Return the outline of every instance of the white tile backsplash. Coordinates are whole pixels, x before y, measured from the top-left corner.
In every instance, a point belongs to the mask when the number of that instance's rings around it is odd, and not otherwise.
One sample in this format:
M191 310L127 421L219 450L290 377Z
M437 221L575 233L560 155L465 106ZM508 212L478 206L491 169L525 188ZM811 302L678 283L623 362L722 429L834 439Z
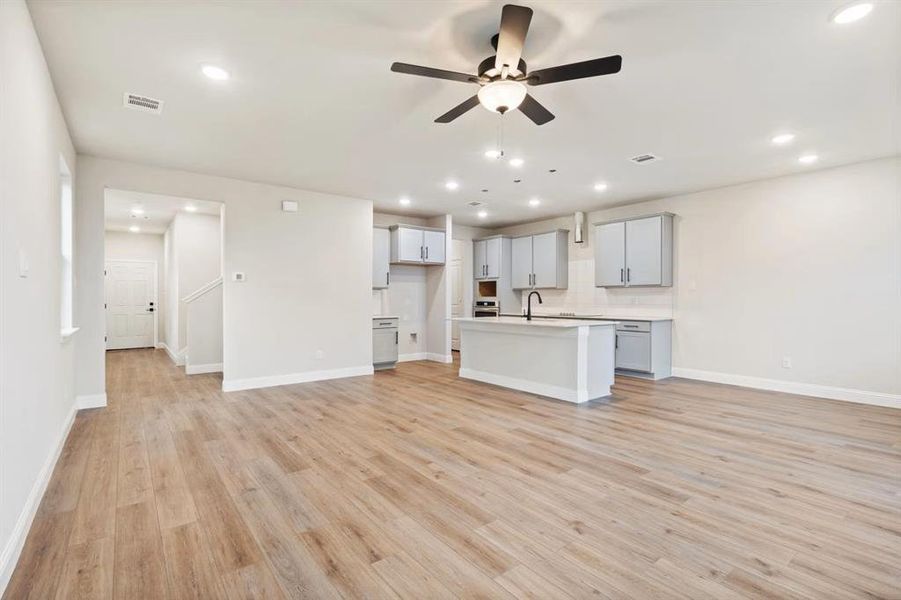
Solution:
M569 261L569 277L568 288L563 290L548 289L539 290L544 303L536 307L533 300L533 312L554 314L560 312L567 312L579 314L600 314L614 316L621 316L673 317L674 288L635 287L631 288L599 288L594 286L594 258L579 258ZM527 293L522 293L522 308L526 307Z

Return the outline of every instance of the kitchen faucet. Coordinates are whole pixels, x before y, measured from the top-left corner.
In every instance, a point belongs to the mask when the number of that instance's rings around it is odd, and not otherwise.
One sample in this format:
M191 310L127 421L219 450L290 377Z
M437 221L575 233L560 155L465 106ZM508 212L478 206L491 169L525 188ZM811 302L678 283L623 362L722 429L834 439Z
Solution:
M543 303L540 293L537 291L533 291L528 295L527 304L527 313L526 317L530 322L532 319L531 304L532 296L537 294L539 304Z

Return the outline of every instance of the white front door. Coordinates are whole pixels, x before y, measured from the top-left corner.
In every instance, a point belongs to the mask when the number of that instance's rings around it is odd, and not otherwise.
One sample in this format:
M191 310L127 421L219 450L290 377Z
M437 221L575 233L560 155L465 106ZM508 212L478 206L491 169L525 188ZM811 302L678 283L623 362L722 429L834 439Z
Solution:
M450 263L451 297L451 312L452 318L458 318L464 315L464 293L463 262L465 259L465 242L458 240L452 240L452 258ZM451 346L452 350L460 351L460 335L459 322L453 320L451 330Z
M107 332L107 349L141 348L154 346L154 333L156 326L156 312L158 308L156 294L156 284L157 278L155 262L128 261L108 261L106 265L105 288Z

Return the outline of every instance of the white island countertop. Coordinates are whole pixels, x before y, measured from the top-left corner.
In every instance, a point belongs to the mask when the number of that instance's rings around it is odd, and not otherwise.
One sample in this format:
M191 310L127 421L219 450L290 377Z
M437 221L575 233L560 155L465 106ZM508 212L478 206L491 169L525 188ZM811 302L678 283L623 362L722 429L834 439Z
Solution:
M504 316L498 317L466 317L454 318L453 321L464 322L473 322L481 324L496 325L513 325L548 328L573 328L587 326L591 327L606 326L615 326L616 320L584 320L569 318L539 318L535 317L530 321L524 317Z
M656 322L663 321L674 321L672 317L658 316L618 315L590 314L575 315L557 314L533 314L533 319L565 319L586 320L595 321L595 320ZM512 314L501 314L501 317L509 317L518 318L518 315Z

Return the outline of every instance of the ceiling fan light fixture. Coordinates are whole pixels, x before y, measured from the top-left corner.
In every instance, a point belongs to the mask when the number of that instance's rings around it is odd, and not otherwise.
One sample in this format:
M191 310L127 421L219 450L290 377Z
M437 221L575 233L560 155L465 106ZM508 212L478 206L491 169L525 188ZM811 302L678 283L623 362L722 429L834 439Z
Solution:
M488 110L493 112L504 113L518 108L524 99L527 93L525 86L520 82L509 80L499 80L490 83L482 87L478 93L478 98L481 105Z

